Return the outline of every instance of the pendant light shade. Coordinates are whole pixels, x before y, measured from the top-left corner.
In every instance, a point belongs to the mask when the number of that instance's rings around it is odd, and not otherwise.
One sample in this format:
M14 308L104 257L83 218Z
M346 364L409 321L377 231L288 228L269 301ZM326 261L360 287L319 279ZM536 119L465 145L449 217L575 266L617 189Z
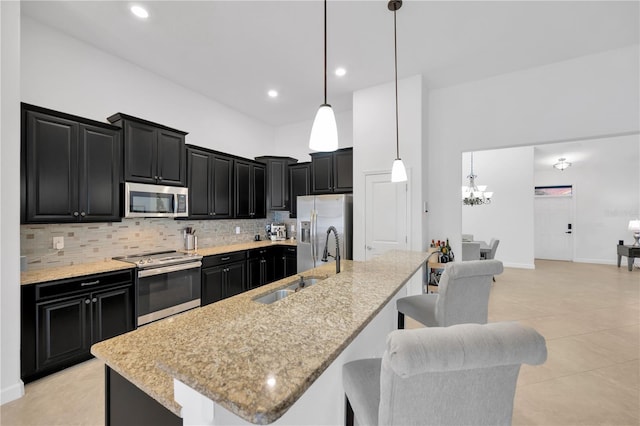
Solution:
M331 107L327 102L327 0L324 0L324 103L320 105L315 117L312 127L309 143L309 148L315 151L328 152L338 150L338 136L335 115Z
M333 111L330 105L324 104L319 107L312 126L309 144L309 149L316 151L322 151L326 152L330 151L334 151L338 149L338 139L336 119Z
M405 167L401 159L397 158L399 159L394 160L392 168L391 179L392 182L402 182L407 181L407 176Z
M396 19L396 12L402 5L402 0L391 0L388 4L388 9L393 12L394 16L394 58L395 80L395 104L396 138L396 158L393 163L391 181L394 182L403 182L407 181L407 176L405 167L399 155L399 136L398 113L398 88L397 65L397 42Z

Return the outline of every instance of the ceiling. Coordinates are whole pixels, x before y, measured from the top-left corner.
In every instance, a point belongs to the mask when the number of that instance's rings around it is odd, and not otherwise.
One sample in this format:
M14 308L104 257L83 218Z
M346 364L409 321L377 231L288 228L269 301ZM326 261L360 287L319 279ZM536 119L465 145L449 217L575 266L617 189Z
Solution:
M323 98L323 6L319 0L282 1L140 1L149 11L150 17L144 22L130 14L128 1L23 1L21 8L23 14L268 124L278 126L312 119ZM639 43L639 1L430 1L406 0L397 14L398 36L398 71L400 79L422 73L429 88L443 87ZM328 3L328 101L338 111L350 110L353 91L393 81L393 14L387 8L387 1L359 1L333 0ZM336 77L332 72L338 65L348 69L345 77ZM276 89L281 94L275 99L267 97L268 89Z

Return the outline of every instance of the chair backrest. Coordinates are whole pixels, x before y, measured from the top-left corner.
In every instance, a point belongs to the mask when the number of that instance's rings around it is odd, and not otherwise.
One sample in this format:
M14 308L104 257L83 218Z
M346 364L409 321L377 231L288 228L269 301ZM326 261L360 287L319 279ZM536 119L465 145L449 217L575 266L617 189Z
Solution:
M480 260L480 242L468 242L462 241L462 253L461 255L462 261L476 260Z
M492 238L489 244L491 251L486 255L486 259L495 259L495 255L500 241L501 240Z
M435 310L435 317L439 325L444 327L456 324L469 323L476 323L483 324L487 322L488 316L488 306L490 290L493 276L503 273L503 265L501 261L495 260L478 260L463 262L452 262L446 265L440 279Z
M382 359L380 382L380 403L378 409L378 424L386 425L511 425L515 388L521 364L542 364L546 360L547 352L544 338L533 329L514 322L500 322L482 325L476 324L462 324L449 327L439 327L393 331L388 336L386 349Z
M461 234L462 240L464 242L472 242L473 240L473 234Z

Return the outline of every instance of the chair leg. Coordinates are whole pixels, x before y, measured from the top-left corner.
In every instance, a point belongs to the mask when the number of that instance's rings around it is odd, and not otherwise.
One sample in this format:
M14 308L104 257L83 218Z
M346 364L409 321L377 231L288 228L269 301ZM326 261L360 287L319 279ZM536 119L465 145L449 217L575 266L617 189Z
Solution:
M347 396L345 394L345 426L354 426L354 413L351 405L349 401Z
M405 316L402 312L398 312L397 328L400 329L404 329L405 327Z

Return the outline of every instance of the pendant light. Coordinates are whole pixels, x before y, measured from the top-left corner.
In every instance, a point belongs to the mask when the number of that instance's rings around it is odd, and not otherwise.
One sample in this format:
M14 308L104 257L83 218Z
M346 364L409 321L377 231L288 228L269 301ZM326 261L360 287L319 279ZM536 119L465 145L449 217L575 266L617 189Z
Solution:
M312 127L309 143L309 148L315 151L330 152L338 149L338 138L336 121L335 116L330 104L327 103L327 0L324 0L324 103L320 105L315 117Z
M493 192L486 192L487 185L478 185L474 182L477 177L473 171L473 151L471 154L471 163L470 173L467 177L469 180L469 186L462 186L462 198L463 204L472 206L477 205L490 204Z
M407 181L407 176L405 167L399 155L399 142L398 109L398 87L397 64L397 41L396 18L396 12L402 5L402 0L391 0L388 4L388 9L393 11L394 21L394 55L395 77L395 109L396 131L396 158L393 163L392 167L391 180L393 182L403 182Z

